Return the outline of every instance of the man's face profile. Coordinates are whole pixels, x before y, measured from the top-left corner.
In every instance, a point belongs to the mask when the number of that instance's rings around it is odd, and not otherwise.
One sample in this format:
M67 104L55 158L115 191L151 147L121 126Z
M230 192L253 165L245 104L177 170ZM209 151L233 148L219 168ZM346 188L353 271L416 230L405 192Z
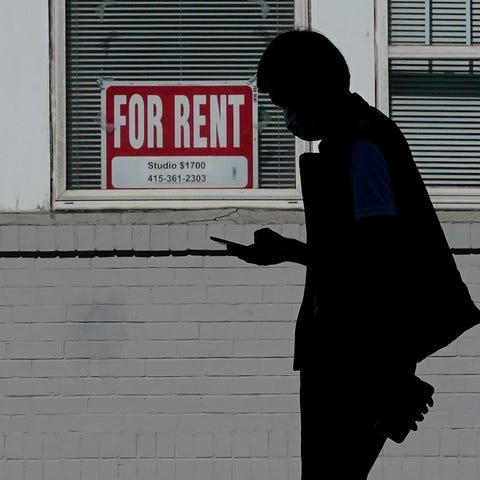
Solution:
M313 141L322 139L326 132L326 128L332 116L335 103L331 96L329 97L322 94L320 87L316 90L300 85L291 84L289 85L276 85L269 90L269 95L272 103L278 106L284 110L286 123L287 127L294 135L307 141Z

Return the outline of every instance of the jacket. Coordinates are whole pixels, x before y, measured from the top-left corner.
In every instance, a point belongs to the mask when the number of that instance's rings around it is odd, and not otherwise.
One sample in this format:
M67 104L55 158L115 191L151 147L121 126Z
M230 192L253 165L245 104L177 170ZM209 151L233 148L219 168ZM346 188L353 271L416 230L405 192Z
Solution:
M304 293L295 327L294 371L317 365L323 360L334 361L328 365L341 369L348 365L360 368L375 365L387 370L391 365L413 365L450 343L467 330L480 322L480 312L475 305L460 275L431 201L403 134L394 122L356 94L351 94L349 114L341 131L320 141L319 152L300 155L300 172L309 258L306 273ZM350 159L353 142L361 137L375 142L383 155L390 170L398 220L398 254L385 271L388 278L377 278L363 262L355 244L356 226L350 178Z

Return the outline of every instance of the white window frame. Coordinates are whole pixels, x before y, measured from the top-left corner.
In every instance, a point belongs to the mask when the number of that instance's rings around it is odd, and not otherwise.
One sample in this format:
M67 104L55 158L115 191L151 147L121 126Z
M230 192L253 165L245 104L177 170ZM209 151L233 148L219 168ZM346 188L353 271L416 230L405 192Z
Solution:
M389 115L389 59L455 59L462 58L480 60L480 45L473 46L465 45L436 45L432 46L412 45L389 45L388 36L388 0L375 0L375 33L376 55L376 105L384 114ZM462 187L428 187L427 189L435 207L444 210L480 210L480 188Z
M126 190L113 191L109 190L67 190L66 185L66 68L65 53L66 43L65 0L50 0L51 38L51 109L52 181L52 210L133 209L164 209L231 208L254 207L258 208L293 209L304 208L301 196L298 158L301 153L312 149L312 143L303 141L297 138L295 143L296 189L264 189L248 190L228 189L207 191L201 190L188 190L175 192L158 189ZM310 26L310 15L309 0L295 0L295 26L300 27Z

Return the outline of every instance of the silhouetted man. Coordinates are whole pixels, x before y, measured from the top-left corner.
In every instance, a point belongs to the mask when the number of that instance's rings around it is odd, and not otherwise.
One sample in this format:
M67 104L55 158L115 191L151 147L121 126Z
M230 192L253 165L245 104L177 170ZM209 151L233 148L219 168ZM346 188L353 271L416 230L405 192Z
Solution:
M307 267L304 294L295 329L294 370L300 370L300 393L302 480L316 480L329 477L350 480L365 480L387 437L400 443L429 409L433 388L414 375L417 363L451 342L468 329L480 322L480 316L460 275L435 212L404 136L391 120L350 90L350 73L344 57L329 40L317 32L295 30L278 35L265 50L258 65L257 84L260 92L268 93L273 103L284 110L287 128L296 136L309 141L320 140L319 153L306 153L299 158L307 238L306 244L280 235L269 229L256 230L254 244L243 247L228 246L229 253L251 263L269 265L287 261L299 262Z

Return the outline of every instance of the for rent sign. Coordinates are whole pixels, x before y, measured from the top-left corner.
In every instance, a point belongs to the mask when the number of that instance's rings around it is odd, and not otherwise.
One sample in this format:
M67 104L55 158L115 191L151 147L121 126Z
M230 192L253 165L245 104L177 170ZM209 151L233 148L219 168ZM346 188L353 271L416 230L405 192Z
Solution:
M250 84L222 84L214 83L192 84L148 84L140 82L126 84L114 82L107 85L102 92L102 109L105 122L102 129L102 173L103 189L146 188L255 188L257 184L256 151L257 147L254 118L256 114L254 90Z

